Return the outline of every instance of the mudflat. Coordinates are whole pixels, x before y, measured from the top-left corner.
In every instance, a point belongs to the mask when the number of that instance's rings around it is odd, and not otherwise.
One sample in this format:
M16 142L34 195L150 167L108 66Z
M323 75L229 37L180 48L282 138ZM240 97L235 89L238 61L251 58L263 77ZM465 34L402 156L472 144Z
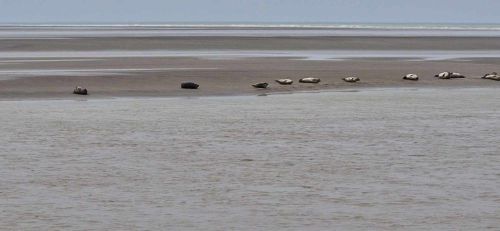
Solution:
M480 79L483 74L499 70L500 59L495 51L500 49L500 41L494 37L366 37L330 36L296 37L290 36L274 37L209 36L177 37L95 37L2 39L0 45L0 99L76 97L70 93L75 86L83 86L89 89L90 97L239 95L297 91L322 90L365 87L466 87L495 86L498 82ZM466 75L467 79L445 80L434 78L435 73L453 71ZM201 85L198 90L180 90L180 83L190 80ZM322 81L318 84L301 84L297 80L304 77L319 77ZM250 87L254 82L270 82L270 89L258 90ZM273 81L280 78L290 78L296 82L290 86L281 86ZM402 80L403 75L413 73L420 75L420 80L416 82ZM342 77L357 76L362 80L355 84L342 82Z

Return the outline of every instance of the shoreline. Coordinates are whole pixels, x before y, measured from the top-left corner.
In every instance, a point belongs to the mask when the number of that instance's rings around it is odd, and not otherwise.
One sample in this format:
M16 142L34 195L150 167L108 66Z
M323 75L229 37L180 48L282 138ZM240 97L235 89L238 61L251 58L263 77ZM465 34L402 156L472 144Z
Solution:
M195 98L228 97L252 97L275 96L298 94L317 94L334 92L339 93L354 93L366 91L378 91L395 90L408 91L448 89L456 90L465 89L489 89L500 88L500 83L498 86L492 85L473 85L451 86L432 86L428 85L416 86L361 86L353 87L346 86L334 88L307 89L291 90L256 89L254 93L245 92L247 93L209 94L199 94L195 95L185 94L163 94L141 93L137 94L133 93L117 94L91 94L84 96L75 95L70 92L66 94L43 94L35 96L24 95L11 97L0 94L0 102L34 101L52 101L67 100L76 101L99 100L110 100L133 99L156 99Z
M60 41L47 39L25 40L3 40L0 44L0 99L27 98L71 98L75 85L88 88L91 97L113 97L142 96L151 97L237 95L255 95L264 93L312 91L337 89L375 87L466 87L499 86L495 81L478 79L486 73L499 72L500 58L496 56L496 50L500 51L500 40L495 38L445 37L312 37L277 37L273 38L207 36L203 37L157 37L145 38L127 37L115 38L111 37L77 38ZM433 75L445 71L460 72L469 78L459 80L437 80ZM190 81L201 85L200 89L193 91L180 89L180 83ZM316 77L322 80L320 84L299 84L298 79L305 77ZM269 82L271 89L262 91L254 90L250 85L258 82ZM290 86L279 86L274 79L289 78L296 82ZM421 79L417 82L406 81L401 78L408 73L418 74ZM361 82L355 84L345 83L340 78L355 76L361 78ZM216 50L208 53L197 53L201 50ZM218 54L218 49L228 51ZM341 60L327 59L333 57Z

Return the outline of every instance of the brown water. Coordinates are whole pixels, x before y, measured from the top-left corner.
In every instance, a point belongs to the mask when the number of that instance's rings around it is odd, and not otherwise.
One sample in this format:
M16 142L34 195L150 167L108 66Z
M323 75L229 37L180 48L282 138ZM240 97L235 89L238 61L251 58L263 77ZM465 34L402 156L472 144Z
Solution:
M0 101L0 229L7 230L486 230L500 230L500 91L496 88L470 88L463 89L385 89L281 95L191 98L143 98L70 101Z

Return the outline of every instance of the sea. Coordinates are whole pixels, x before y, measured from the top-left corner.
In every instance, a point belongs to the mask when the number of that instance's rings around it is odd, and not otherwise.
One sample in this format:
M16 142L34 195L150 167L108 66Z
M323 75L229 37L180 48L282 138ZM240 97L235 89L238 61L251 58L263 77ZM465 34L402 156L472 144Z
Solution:
M131 37L172 36L218 36L271 37L292 36L296 37L327 36L393 36L397 37L406 36L443 36L452 37L456 36L491 37L500 37L500 24L387 24L321 23L304 23L294 24L286 23L282 24L270 23L214 23L210 24L202 23L192 23L188 24L172 23L167 24L163 23L149 24L143 23L141 24L0 24L0 39L23 39L44 38L61 39L75 37L112 37L118 37L122 36Z
M40 100L0 101L0 229L5 230L500 230L500 218L500 92L497 87L484 88L381 88L252 96L93 99L87 100Z

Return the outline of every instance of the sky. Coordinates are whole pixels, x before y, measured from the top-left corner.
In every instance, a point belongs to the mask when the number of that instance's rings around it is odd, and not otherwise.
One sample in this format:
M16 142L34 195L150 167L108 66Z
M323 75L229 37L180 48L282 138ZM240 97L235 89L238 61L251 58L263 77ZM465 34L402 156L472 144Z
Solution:
M315 22L332 23L479 23L500 23L500 0L0 0L0 23L166 23L170 22L199 23L235 22L248 23L311 23Z

